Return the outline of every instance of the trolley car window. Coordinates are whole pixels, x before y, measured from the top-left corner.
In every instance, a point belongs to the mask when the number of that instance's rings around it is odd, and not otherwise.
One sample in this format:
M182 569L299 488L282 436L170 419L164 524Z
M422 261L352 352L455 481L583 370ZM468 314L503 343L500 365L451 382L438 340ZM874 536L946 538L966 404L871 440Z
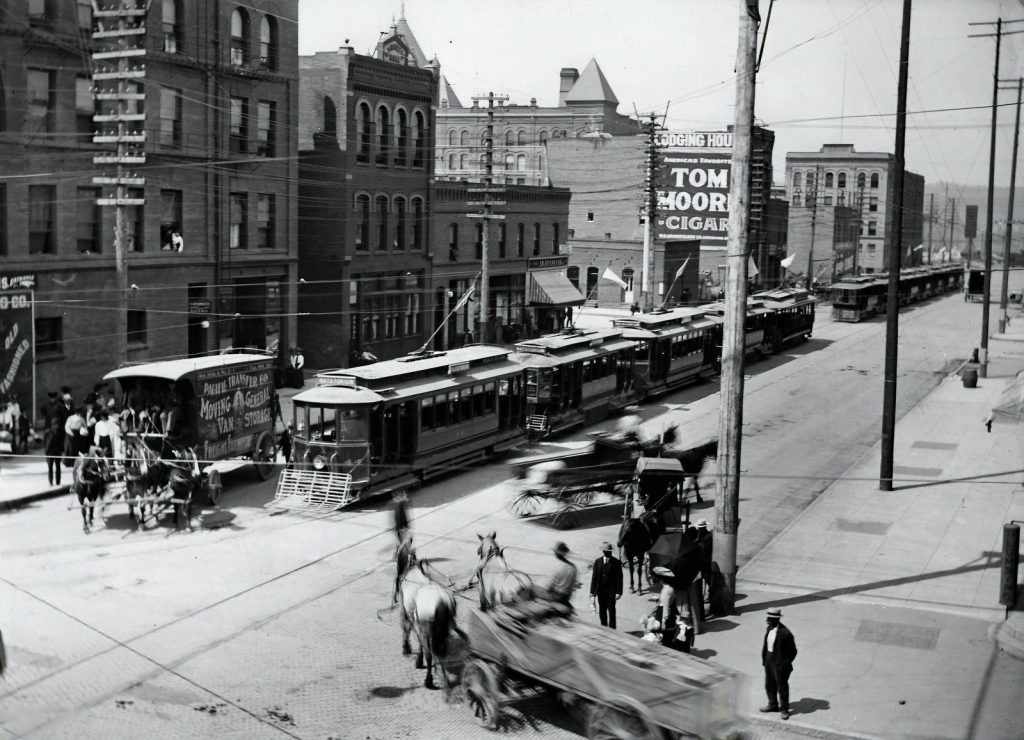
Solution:
M367 410L360 408L343 408L338 410L337 417L337 441L364 441L367 437Z
M434 428L439 429L449 425L449 418L447 398L443 393L434 397Z
M462 420L459 412L459 395L458 391L453 391L448 393L448 407L449 425L455 425L457 424Z
M471 420L474 416L473 411L473 402L472 397L473 393L472 388L464 388L459 391L461 412L460 410L460 421L463 422Z
M485 385L484 400L484 412L491 415L495 409L495 383L489 383Z
M309 439L314 440L335 441L335 407L327 407L313 406L309 408Z
M434 427L434 406L432 398L421 399L421 429L426 430L432 430Z
M294 410L294 423L297 435L301 438L308 438L307 433L308 427L308 408L304 406L295 405Z
M473 393L473 405L474 417L478 418L483 416L485 412L484 405L484 389L482 385L474 386Z

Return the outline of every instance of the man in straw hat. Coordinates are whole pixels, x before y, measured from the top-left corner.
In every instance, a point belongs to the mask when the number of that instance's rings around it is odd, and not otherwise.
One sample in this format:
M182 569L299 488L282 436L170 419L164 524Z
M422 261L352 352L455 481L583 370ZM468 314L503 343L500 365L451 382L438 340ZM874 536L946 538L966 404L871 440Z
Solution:
M613 548L609 542L604 542L602 546L602 555L594 561L590 589L592 608L598 613L601 625L616 629L616 602L622 595L623 584L621 562L612 555Z
M564 542L558 542L553 549L558 565L546 589L547 598L551 601L571 608L571 598L577 584L577 568L568 558L569 548Z
M781 610L777 608L770 608L766 615L767 627L762 646L762 662L765 673L765 686L769 704L760 708L760 712L772 712L779 711L782 719L786 720L790 717L789 700L789 677L792 671L792 665L798 653L793 635L781 622Z

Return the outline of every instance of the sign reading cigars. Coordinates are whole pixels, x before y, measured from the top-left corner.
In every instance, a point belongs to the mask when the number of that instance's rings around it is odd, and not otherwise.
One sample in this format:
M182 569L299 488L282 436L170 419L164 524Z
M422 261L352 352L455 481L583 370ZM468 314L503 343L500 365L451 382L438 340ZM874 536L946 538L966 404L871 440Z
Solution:
M273 373L272 362L242 369L235 367L216 368L199 373L196 382L200 439L204 440L207 459L217 459L232 456L249 454L253 451L258 433L269 428L273 430Z
M34 324L33 319L32 292L28 290L0 292L0 368L0 401L7 401L17 394L22 409L31 417L34 403L33 388Z
M654 237L663 241L700 240L703 246L725 247L728 234L729 190L733 137L731 132L666 132L659 135L658 144L661 162L656 175L658 209Z

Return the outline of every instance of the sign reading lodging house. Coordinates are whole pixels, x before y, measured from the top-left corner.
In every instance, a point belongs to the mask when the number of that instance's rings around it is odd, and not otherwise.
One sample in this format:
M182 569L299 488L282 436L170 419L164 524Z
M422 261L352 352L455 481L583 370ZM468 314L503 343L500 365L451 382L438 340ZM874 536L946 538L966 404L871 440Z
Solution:
M730 132L697 132L665 132L658 136L658 147L661 159L656 179L658 208L655 226L655 238L666 241L700 240L702 247L725 248L728 234L729 200L729 179L734 135Z

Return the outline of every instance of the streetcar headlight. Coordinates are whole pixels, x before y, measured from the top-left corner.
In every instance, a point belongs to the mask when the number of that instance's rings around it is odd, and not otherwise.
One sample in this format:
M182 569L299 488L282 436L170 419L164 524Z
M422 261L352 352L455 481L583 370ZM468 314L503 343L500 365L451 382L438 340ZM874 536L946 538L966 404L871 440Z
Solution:
M318 454L314 458L312 462L313 466L316 470L323 470L326 466L326 460L323 455Z

